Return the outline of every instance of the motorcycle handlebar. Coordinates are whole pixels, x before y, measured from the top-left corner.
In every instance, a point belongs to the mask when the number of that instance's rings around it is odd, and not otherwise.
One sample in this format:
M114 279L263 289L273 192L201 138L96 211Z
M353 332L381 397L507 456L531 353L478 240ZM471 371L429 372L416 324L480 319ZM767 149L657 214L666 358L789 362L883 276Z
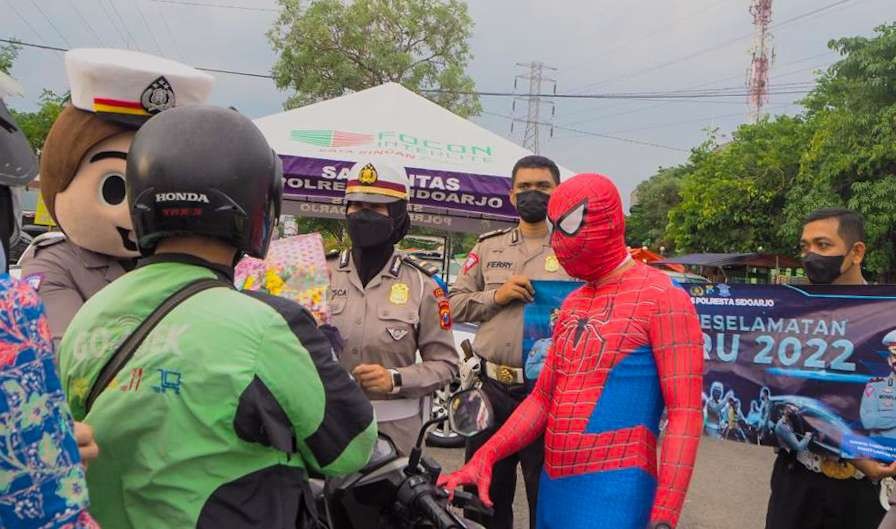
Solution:
M415 500L416 506L424 516L436 525L437 529L466 529L456 521L435 499L430 493L422 493Z

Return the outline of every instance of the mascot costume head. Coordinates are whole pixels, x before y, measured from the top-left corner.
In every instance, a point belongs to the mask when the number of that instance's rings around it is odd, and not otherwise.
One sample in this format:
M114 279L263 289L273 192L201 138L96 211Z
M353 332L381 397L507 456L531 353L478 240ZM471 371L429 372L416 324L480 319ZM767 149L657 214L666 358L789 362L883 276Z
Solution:
M40 189L49 213L71 242L87 250L118 258L132 258L139 255L128 209L124 174L128 150L136 129L155 114L175 106L204 103L212 87L213 78L209 75L177 62L134 51L111 49L76 49L66 53L65 62L71 88L71 104L64 109L52 127L45 142L40 163Z
M597 174L579 174L568 180L552 193L548 207L548 217L553 225L552 246L559 261L568 274L586 281L594 281L606 276L630 258L624 238L625 232L624 216L620 196L616 186L607 177Z

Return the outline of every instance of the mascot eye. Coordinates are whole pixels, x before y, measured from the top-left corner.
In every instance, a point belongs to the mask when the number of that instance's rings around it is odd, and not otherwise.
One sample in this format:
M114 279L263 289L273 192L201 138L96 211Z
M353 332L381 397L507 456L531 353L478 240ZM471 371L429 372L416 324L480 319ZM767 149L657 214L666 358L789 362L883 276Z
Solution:
M560 229L560 231L569 236L575 235L580 229L584 222L587 200L587 198L571 210L558 219L556 226Z
M100 193L102 201L111 206L115 206L121 204L126 199L126 184L123 176L117 173L110 173L104 177L100 187Z

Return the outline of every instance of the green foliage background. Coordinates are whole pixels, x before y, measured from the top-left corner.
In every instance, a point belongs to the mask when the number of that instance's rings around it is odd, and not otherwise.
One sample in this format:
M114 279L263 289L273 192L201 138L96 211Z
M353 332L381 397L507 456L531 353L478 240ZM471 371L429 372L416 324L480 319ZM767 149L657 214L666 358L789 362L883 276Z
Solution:
M896 23L876 27L873 38L853 37L832 40L828 45L843 57L820 75L815 89L802 101L805 111L797 116L779 116L740 126L727 143L720 143L716 131L710 131L706 142L693 149L687 164L663 169L636 189L637 203L628 216L627 238L630 245L664 246L679 253L706 252L772 252L795 255L803 218L816 208L838 206L852 208L865 216L869 252L864 267L875 280L896 282L896 71Z

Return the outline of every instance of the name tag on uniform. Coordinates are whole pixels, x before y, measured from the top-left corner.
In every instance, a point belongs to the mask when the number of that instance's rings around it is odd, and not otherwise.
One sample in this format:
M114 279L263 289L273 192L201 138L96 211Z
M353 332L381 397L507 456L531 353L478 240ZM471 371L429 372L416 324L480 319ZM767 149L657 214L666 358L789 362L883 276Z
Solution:
M545 271L553 273L559 271L560 267L559 261L555 255L548 255L545 259L545 265L544 267Z
M389 299L391 303L399 305L406 304L409 300L409 288L407 284L403 283L397 283L392 285Z

